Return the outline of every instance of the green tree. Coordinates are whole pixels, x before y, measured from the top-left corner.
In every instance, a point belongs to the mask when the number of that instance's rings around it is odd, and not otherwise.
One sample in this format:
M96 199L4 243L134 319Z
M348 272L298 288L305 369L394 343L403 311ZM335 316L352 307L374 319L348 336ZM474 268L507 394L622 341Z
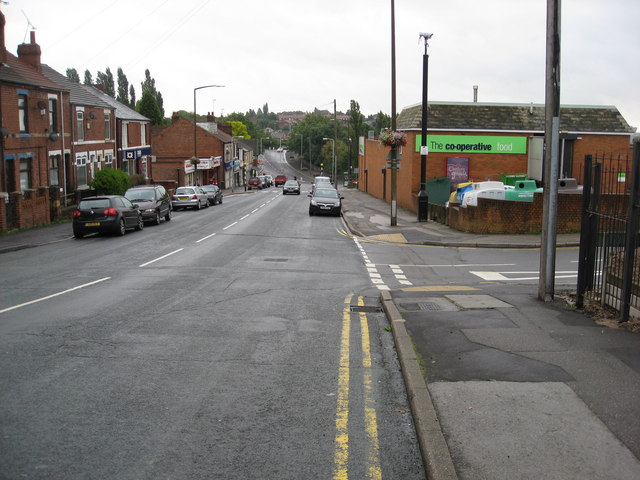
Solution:
M78 73L76 69L74 68L67 68L66 73L66 77L71 81L75 83L80 83L80 78Z
M136 99L135 90L133 85L130 85L129 90L129 105L131 108L135 108L136 103Z
M145 80L141 84L141 91L149 90L153 95L160 110L162 118L164 118L165 114L162 95L160 92L158 92L155 86L155 80L150 75L149 69L145 69Z
M115 84L113 74L108 66L103 74L103 72L98 72L96 82L96 84L104 86L104 92L111 97L115 98L116 94L115 89Z
M353 146L357 146L359 137L366 134L367 127L364 121L364 115L360 112L360 107L357 101L351 99L350 104L348 128L348 136L351 145L347 145L346 153L347 151L346 160L346 168L342 171L348 171L350 165L357 165L357 154L358 156L357 148L353 148Z
M331 142L324 141L323 138L333 138L334 134L334 124L333 120L315 112L306 116L300 123L296 124L292 127L287 145L290 149L296 151L300 150L300 133L303 137L302 143L304 152L300 152L303 157L303 165L308 165L309 160L311 160L312 168L318 169L321 162L325 164L325 169L331 159ZM343 131L343 127L338 127L339 132L338 137L340 138ZM328 144L328 152L326 147Z
M131 185L131 182L128 174L121 170L106 167L96 172L90 185L101 195L123 195Z
M116 100L123 104L128 106L130 105L129 96L129 83L127 78L122 69L123 68L118 67L117 72L117 85L118 83Z
M251 137L245 124L239 121L235 121L234 120L230 121L227 121L227 123L230 123L232 127L232 135L235 136L241 136L245 139L250 139Z
M374 129L374 133L376 137L379 135L381 130L386 129L391 127L391 119L389 115L385 114L380 110L375 117Z
M148 90L144 90L141 98L136 105L136 111L141 114L145 116L151 120L152 125L161 125L163 121L163 117L159 107L155 98L152 92Z
M87 85L93 85L93 80L91 72L87 69L84 73L84 84Z

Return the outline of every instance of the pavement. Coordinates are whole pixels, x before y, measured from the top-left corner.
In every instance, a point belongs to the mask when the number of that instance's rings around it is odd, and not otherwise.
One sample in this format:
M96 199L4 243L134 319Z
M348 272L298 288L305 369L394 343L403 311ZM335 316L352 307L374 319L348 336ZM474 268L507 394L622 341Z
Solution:
M414 287L380 292L382 305L391 325L427 474L430 480L478 479L640 479L640 334L596 324L594 320L560 302L545 303L537 298L537 285L503 285L487 283L478 289L457 291L449 285ZM433 222L417 222L417 215L398 208L395 227L390 226L390 204L353 189L342 189L344 222L361 241L470 248L540 248L540 235L480 235L460 232ZM578 247L580 234L559 234L555 242L558 247Z
M413 288L381 291L381 302L393 332L427 475L430 480L536 479L640 479L640 335L623 330L601 326L579 312L537 299L537 285L488 285L481 290L461 291ZM405 244L475 248L539 248L540 235L479 235L460 232L432 222L417 222L416 215L398 208L396 226L390 227L390 205L358 190L340 189L344 199L343 219L353 234L366 240ZM0 236L0 253L61 241L71 237L69 224L62 223ZM579 234L557 235L557 246L578 246Z

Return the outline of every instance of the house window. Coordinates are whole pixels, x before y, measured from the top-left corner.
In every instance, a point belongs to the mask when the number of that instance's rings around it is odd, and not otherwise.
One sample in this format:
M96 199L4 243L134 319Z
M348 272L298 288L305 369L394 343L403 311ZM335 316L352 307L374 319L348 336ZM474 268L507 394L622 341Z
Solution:
M104 156L106 165L111 166L113 163L113 154L111 153L105 152Z
M27 154L30 156L25 155L20 157L20 186L21 192L31 188L32 184L31 179L31 171L32 159L31 154Z
M57 108L57 99L53 98L49 98L49 128L51 133L58 133Z
M105 127L105 133L104 138L108 140L109 139L111 138L111 114L109 113L105 113L104 119Z
M88 157L86 152L76 154L76 172L77 186L83 186L87 185L87 159Z
M49 158L50 185L59 185L59 171L60 155L52 155Z
M80 141L84 141L85 137L84 126L84 112L82 111L77 111L77 140Z
M22 133L28 133L28 103L27 98L29 97L25 94L18 94L18 105L19 127L19 131Z

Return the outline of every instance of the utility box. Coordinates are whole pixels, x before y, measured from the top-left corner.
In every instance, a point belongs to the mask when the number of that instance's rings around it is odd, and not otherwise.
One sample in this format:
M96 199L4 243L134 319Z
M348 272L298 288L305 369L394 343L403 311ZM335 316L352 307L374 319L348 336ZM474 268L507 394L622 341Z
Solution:
M449 199L449 197L451 190L451 181L449 177L440 177L426 181L426 190L428 195L429 203L437 204L444 206Z

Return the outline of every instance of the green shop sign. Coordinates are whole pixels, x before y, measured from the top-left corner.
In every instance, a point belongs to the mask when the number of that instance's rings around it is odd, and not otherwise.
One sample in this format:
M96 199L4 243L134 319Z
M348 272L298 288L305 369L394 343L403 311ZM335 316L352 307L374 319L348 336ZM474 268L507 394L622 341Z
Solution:
M427 145L429 153L489 153L512 154L526 154L527 141L527 137L505 136L478 136L456 135L427 135ZM421 140L422 135L416 135L416 152L420 152Z

